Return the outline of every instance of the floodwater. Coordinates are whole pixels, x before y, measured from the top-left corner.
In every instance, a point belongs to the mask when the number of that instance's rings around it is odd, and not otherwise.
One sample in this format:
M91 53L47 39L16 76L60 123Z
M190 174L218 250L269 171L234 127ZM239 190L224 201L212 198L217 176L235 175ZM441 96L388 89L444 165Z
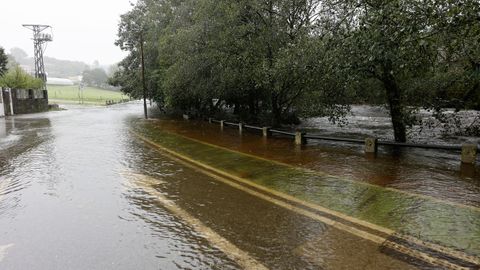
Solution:
M220 130L218 126L198 121L161 120L143 121L141 104L134 103L108 107L69 107L67 111L13 117L0 120L0 269L417 269L477 269L480 262L480 183L478 167L460 167L458 153L413 150L401 152L385 149L376 157L364 156L359 147L346 144L317 144L296 148L289 139L277 138L264 139L256 134L245 132L241 135L233 129Z
M390 116L386 107L382 106L355 105L351 107L351 111L345 118L345 123L339 125L329 122L327 118L313 118L307 119L301 124L301 128L312 133L320 133L326 135L342 136L346 137L355 138L375 137L380 139L393 141L394 137ZM417 123L406 133L410 142L437 144L443 144L480 143L480 137L471 137L459 136L454 134L455 129L449 131L444 129L442 124L435 119L430 111L421 109L415 114L416 119L421 121L423 125ZM461 111L457 113L458 120L459 118L465 123L461 127L469 127L480 115L480 111ZM446 110L445 115L452 115L453 110Z

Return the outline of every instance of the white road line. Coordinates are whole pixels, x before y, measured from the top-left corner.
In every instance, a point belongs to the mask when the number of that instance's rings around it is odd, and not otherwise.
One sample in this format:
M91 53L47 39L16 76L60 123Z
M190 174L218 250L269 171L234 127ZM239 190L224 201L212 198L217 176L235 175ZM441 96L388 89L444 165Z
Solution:
M176 216L184 221L214 246L223 252L227 256L234 261L240 266L245 269L267 270L269 269L252 257L246 252L242 250L227 240L205 225L200 221L181 208L172 201L168 199L161 193L151 186L153 177L145 177L143 181L139 179L141 175L129 173L122 173L123 176L132 176L135 186L140 188L149 194L156 197L157 201L161 203L165 208Z

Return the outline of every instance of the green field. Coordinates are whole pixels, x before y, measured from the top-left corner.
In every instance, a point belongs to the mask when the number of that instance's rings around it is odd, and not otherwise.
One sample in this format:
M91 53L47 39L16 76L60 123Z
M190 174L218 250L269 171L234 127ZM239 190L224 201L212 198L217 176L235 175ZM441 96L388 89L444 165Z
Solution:
M90 87L85 87L83 90L83 103L86 104L103 105L109 100L116 102L118 102L123 99L128 99L128 97L119 92ZM79 93L78 86L64 86L48 85L47 87L49 96L49 100L53 103L80 103L81 98Z

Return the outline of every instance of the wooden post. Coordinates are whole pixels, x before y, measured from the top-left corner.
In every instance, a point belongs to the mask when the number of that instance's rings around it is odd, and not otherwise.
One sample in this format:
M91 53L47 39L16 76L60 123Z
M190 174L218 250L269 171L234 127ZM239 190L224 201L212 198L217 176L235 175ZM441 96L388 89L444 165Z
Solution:
M365 141L365 153L377 153L378 147L378 139L376 138L366 138Z
M477 145L475 144L466 144L462 146L462 155L461 157L462 163L467 164L475 164L477 156Z
M270 128L268 127L263 127L262 130L263 137L267 138L271 136Z
M302 145L306 144L305 133L306 135L306 133L299 131L298 130L295 134L295 144L298 145Z

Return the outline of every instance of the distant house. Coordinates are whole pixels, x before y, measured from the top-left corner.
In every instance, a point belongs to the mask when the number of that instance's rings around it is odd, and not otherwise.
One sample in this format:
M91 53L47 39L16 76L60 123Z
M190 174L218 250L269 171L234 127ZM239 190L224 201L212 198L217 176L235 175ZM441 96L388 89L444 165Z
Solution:
M72 80L68 79L60 78L48 77L47 80L47 85L60 85L69 86L74 85L74 82Z

